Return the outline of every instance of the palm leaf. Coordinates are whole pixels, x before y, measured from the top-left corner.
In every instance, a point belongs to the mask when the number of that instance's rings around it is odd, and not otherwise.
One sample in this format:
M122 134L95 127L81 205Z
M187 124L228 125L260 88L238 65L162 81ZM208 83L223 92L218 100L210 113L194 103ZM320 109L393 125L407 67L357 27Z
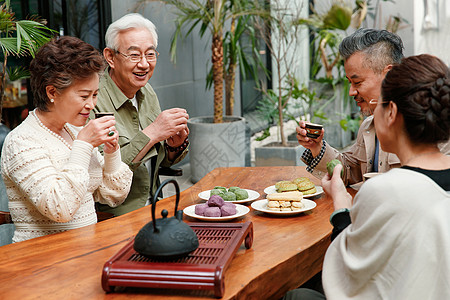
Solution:
M8 56L11 55L19 55L20 51L18 51L17 44L17 39L12 37L6 37L0 39L0 46L2 50L2 54L3 53Z
M18 66L20 67L7 68L7 72L9 80L11 81L15 81L21 79L29 78L30 74L29 70L22 66Z

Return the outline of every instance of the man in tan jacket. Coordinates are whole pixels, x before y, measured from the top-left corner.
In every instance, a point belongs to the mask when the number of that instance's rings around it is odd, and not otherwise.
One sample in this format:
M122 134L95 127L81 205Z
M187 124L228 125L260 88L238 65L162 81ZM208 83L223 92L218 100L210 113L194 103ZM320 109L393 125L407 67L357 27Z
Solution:
M307 164L307 170L317 177L321 178L327 173L326 164L333 159L339 159L344 165L344 184L352 184L362 181L364 173L373 172L386 172L392 168L400 166L400 162L396 155L382 151L377 140L372 115L380 95L381 84L387 72L391 69L393 64L399 63L403 57L403 43L399 36L385 30L369 29L360 29L343 40L340 45L339 50L344 60L344 65L346 76L350 83L349 95L354 98L361 110L362 115L366 117L359 129L356 142L346 151L340 152L329 145L323 138L324 132L316 140L306 137L305 122L301 120L296 128L298 143L306 148L302 156L302 161ZM450 156L450 143L440 144L440 151Z

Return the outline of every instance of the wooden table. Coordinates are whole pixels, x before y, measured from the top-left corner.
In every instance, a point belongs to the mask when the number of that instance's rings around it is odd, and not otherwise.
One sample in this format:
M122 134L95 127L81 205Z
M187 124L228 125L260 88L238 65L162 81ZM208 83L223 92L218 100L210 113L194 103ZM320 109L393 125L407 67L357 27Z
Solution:
M101 277L104 263L116 253L147 223L151 220L151 207L145 207L130 213L90 226L23 242L0 247L0 256L2 260L0 270L0 299L129 299L182 299L214 299L213 293L209 291L167 290L136 288L106 294L101 287ZM284 293L301 285L321 270L324 254L330 242L331 225L328 220L333 208L331 199L323 193L316 201L317 207L307 213L289 217L279 217L258 212L252 209L246 216L233 222L253 221L254 235L253 247L247 250L242 244L225 273L225 293L223 299L279 299ZM264 189L278 181L292 179L302 176L309 176L315 184L320 184L319 180L307 173L304 167L289 167L272 167L218 168L214 170L193 186L181 193L180 208L201 202L197 195L200 191L208 190L217 185L226 186L235 186L255 190L264 198ZM175 204L175 195L158 202L157 210L167 209L172 217ZM185 222L197 221L186 216Z

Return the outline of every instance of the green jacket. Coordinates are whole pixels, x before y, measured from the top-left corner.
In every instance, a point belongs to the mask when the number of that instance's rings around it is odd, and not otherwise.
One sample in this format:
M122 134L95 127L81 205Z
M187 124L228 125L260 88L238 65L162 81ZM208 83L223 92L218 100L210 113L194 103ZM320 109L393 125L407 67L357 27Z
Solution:
M173 163L167 159L166 150L164 146L164 142L159 142L152 147L142 160L136 163L132 162L139 152L151 139L141 131L139 125L144 129L154 121L161 111L158 99L156 94L149 83L139 90L136 95L139 111L139 113L130 101L121 91L116 85L109 75L107 69L100 81L98 99L96 107L91 113L90 118L94 118L94 112L114 112L116 123L115 127L119 133L119 142L122 160L128 165L133 172L133 179L130 192L123 204L115 208L104 205L97 205L98 210L112 213L116 215L121 215L144 206L149 196L153 197L160 183L158 173L159 166L170 166L182 160L187 155L187 148ZM148 170L144 163L150 158L153 172L151 177Z

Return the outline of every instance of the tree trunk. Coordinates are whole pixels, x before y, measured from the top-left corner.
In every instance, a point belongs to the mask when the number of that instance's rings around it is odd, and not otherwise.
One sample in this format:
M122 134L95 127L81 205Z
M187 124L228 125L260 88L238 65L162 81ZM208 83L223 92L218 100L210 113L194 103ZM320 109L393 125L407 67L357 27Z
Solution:
M278 76L278 110L279 126L281 141L281 145L285 147L287 146L287 141L284 134L284 122L283 109L284 109L282 101L282 83L281 76ZM280 63L277 63L277 70L278 74L281 74L281 67ZM287 105L287 103L284 104Z
M283 119L284 119L283 115L282 102L281 92L280 90L279 95L278 104L280 109L278 110L279 116L279 125L281 140L281 145L283 146L287 146L287 141L284 134L284 124ZM280 88L281 90L281 87Z
M212 52L213 75L214 89L214 123L223 123L223 61L223 41L222 37L220 33L213 35Z
M235 76L236 63L234 55L233 50L229 49L231 54L227 53L229 56L229 64L224 76L225 78L225 91L226 115L230 116L233 115L234 107L234 94ZM234 40L234 36L236 27L235 25L236 19L232 17L230 32Z
M234 89L236 72L235 71L236 67L236 63L234 62L230 63L227 72L225 75L225 80L226 102L226 115L233 115L234 107Z

